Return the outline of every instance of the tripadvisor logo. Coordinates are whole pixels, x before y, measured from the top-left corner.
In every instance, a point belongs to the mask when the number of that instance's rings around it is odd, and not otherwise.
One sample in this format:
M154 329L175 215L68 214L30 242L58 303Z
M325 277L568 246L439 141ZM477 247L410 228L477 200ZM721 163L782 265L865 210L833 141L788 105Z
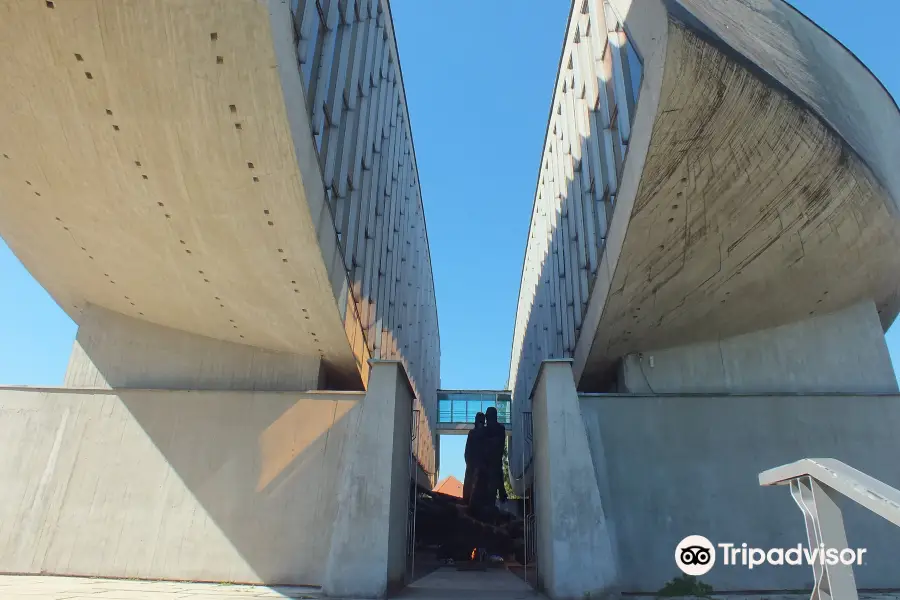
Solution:
M750 547L746 544L720 543L715 545L703 536L692 535L685 538L676 546L675 561L680 570L690 576L700 576L708 573L717 562L717 555L721 560L721 564L727 566L742 566L750 569L763 565L783 566L812 565L863 565L863 555L868 551L863 548L826 548L824 543L813 549L805 548L801 543L795 547L766 549Z

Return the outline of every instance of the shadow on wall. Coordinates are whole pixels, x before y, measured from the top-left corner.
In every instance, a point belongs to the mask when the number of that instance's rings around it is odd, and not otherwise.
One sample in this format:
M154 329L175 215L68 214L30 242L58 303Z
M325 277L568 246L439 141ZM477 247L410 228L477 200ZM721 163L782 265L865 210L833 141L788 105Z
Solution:
M262 582L269 584L321 584L337 505L336 484L343 445L348 435L356 401L344 394L338 401L320 398L297 400L294 394L223 394L123 392L122 401L205 512L179 511L185 501L177 487L166 485L165 518L160 524L160 537L168 536L169 544L163 541L157 552L177 552L181 563L196 565L205 580ZM247 565L240 564L228 549L211 544L206 515L210 518ZM161 575L171 578L178 567L163 565ZM197 573L183 573L198 579ZM184 553L197 553L193 559Z

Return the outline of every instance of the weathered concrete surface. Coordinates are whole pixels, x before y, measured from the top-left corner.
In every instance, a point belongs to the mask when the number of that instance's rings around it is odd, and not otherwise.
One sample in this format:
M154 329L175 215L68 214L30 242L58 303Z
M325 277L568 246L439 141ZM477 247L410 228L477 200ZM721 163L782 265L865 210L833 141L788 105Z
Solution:
M616 581L616 569L611 538L607 526L607 517L601 497L583 424L570 361L550 361L543 364L532 396L534 421L534 484L539 586L553 599L582 599L588 594L608 593Z
M808 543L803 518L787 490L759 487L757 476L763 470L809 456L834 457L892 486L900 485L900 464L895 458L900 452L897 431L900 426L900 395L670 396L582 395L580 403L604 507L613 530L624 591L653 593L680 573L674 562L674 548L685 536L699 533L715 543L744 543L758 548L790 547ZM848 502L843 507L849 545L868 549L865 564L854 569L858 587L870 589L899 589L900 577L896 568L896 549L900 541L900 530L863 508ZM752 570L718 565L702 578L717 590L792 590L809 588L813 577L808 566L757 567Z
M0 438L5 446L0 459L0 572L37 573L282 584L321 584L337 508L337 475L346 440L354 434L348 423L363 395L358 393L209 392L145 390L23 390L0 390Z
M387 0L362 1L339 19L337 2L321 18L315 0L226 0L125 3L10 0L4 3L0 34L0 72L8 83L0 92L0 234L27 268L77 324L90 323L90 305L155 325L252 349L247 351L201 343L205 363L183 366L222 371L216 387L229 380L240 381L267 361L272 385L287 389L289 376L275 374L295 357L301 381L321 364L330 389L364 390L370 357L403 360L420 402L420 461L433 472L433 433L440 348L428 239L398 57ZM336 23L356 46L349 66L347 45L297 42L314 30L334 39ZM234 365L236 356L253 357L253 368ZM98 373L94 380L116 379L124 365L115 373ZM329 75L327 85L309 77L312 72ZM172 371L158 374L160 381L182 377ZM198 381L209 381L209 374L194 373Z
M338 502L325 565L323 589L328 596L339 598L383 598L389 589L403 585L406 571L407 518L412 477L410 458L411 449L413 398L408 379L400 363L391 361L373 362L367 392L357 411L349 415L348 426L353 433L345 447L335 491Z
M776 328L758 331L728 339L626 356L623 362L618 391L637 393L809 393L824 392L897 393L898 385L879 319L873 302L867 301L835 313L818 316Z
M205 337L153 324L94 306L90 304L83 313L65 377L65 386L77 388L143 388L287 391L320 389L328 383L322 372L320 358L281 352L273 352L250 346Z
M860 301L873 301L885 325L893 321L900 268L900 231L889 192L860 157L836 133L790 95L767 82L763 76L676 22L670 22L660 103L633 207L621 195L617 211L627 211L626 233L608 281L596 287L583 331L596 333L581 336L574 356L583 389L597 389L613 360L625 354L723 338L772 327L845 308Z
M4 49L0 70L11 83L0 94L0 125L5 133L0 151L1 235L22 262L68 314L79 324L85 304L90 303L142 320L212 338L274 350L323 357L348 376L358 373L308 208L282 92L267 3L254 1L149 3L56 2L51 10L43 3L9 1L0 29Z
M900 179L894 166L900 156L900 111L876 78L836 41L781 0L612 0L602 18L604 1L573 2L550 115L522 275L509 379L518 401L528 394L542 359L573 357L580 390L605 391L614 379L614 366L625 355L719 340L827 314L864 301L874 303L885 330L900 309L900 222L897 207ZM631 122L607 123L602 101L593 107L596 86L621 88L605 49L622 43L611 21L619 22L643 63L639 91ZM621 136L624 148L616 150L609 137Z

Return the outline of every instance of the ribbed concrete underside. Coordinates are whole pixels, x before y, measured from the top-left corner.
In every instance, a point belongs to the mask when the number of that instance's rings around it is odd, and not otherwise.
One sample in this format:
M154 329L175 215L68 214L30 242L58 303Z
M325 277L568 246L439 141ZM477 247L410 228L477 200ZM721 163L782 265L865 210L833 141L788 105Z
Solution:
M771 327L843 308L862 299L874 299L885 324L896 316L896 273L900 272L900 228L889 212L890 198L860 158L823 122L788 94L674 21L669 24L669 37L661 95L650 146L628 228L582 380L583 386L606 371L612 360L627 353L719 338Z
M273 45L267 4L251 0L105 2L88 0L53 3L22 0L5 2L0 12L0 67L5 81L0 97L0 234L30 271L75 321L88 303L171 328L232 342L323 359L359 379L316 237L289 128Z

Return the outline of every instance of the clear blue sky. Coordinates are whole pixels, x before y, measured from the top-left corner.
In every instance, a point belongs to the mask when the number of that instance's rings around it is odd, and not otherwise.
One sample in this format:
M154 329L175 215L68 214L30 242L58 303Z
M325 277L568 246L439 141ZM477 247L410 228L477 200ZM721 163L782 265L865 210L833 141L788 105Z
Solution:
M443 388L501 389L505 387L521 265L550 100L569 7L569 0L452 0L393 0L392 6L426 212L441 329ZM0 384L61 384L76 327L0 242ZM796 0L794 4L856 53L884 83L895 97L900 97L900 47L894 25L900 21L900 3L895 0L855 0L852 5L834 0ZM441 475L463 476L462 437L442 440ZM900 359L900 326L895 326L886 335L895 365Z

